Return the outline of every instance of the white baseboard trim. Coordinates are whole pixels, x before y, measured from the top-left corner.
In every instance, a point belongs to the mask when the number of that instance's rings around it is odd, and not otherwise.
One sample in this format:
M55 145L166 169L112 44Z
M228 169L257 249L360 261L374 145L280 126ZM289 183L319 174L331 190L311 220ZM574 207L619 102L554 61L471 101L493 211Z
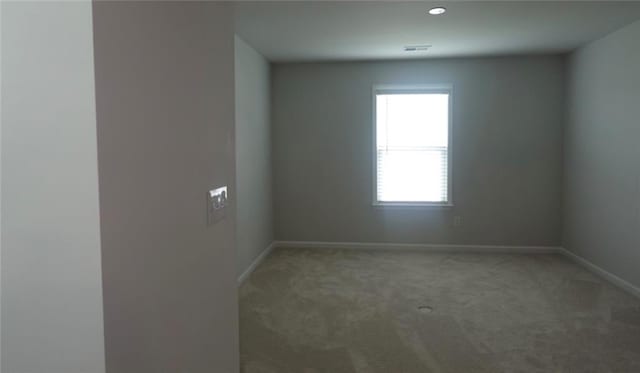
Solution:
M275 240L263 250L254 260L249 266L238 278L238 286L240 286L249 276L256 268L271 252L275 247Z
M437 252L485 253L521 253L519 254L537 253L541 254L548 253L560 253L560 248L552 246L521 246L499 245L473 245L439 244L417 244L395 243L344 242L299 241L274 241L274 247L281 248L300 248L323 249L353 249L376 250L411 250Z
M273 241L251 264L238 278L238 285L242 284L262 261L276 248L342 249L379 250L410 250L447 253L490 253L525 254L560 254L609 282L634 296L640 299L640 288L573 253L562 247L548 246L521 246L499 245L478 245L430 244L383 243L353 242L294 241Z
M564 248L560 248L560 253L567 258L591 272L634 296L640 299L640 289L627 281L596 265L582 257L575 254Z

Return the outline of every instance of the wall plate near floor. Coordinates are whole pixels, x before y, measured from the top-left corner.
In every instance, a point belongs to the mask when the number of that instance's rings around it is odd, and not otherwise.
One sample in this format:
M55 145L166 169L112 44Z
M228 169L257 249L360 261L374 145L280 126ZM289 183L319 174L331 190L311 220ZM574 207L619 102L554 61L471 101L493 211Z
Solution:
M226 208L229 202L229 198L227 189L227 185L222 187L216 188L208 191L207 196L207 225L212 225L222 220L226 217Z

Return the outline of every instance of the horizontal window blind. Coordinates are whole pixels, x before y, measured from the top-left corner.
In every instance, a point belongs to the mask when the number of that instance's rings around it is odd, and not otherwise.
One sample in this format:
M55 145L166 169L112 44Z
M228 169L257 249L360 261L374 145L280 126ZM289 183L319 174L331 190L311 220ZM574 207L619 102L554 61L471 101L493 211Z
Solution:
M430 93L426 92L408 92L403 90L399 93L388 92L376 94L376 185L378 202L392 202L449 203L449 148L449 94L445 92Z

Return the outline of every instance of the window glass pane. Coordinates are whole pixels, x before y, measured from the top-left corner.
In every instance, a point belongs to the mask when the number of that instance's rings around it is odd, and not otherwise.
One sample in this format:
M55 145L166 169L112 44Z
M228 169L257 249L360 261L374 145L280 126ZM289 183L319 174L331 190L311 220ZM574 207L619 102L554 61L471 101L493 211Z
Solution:
M377 124L378 148L387 147L400 147L444 146L448 145L448 94L378 94L377 99Z
M418 201L425 202L439 202L446 201L447 195L447 187L446 182L447 174L446 149L429 151L402 151L390 151L380 150L378 158L378 200L389 202L393 201L404 202Z

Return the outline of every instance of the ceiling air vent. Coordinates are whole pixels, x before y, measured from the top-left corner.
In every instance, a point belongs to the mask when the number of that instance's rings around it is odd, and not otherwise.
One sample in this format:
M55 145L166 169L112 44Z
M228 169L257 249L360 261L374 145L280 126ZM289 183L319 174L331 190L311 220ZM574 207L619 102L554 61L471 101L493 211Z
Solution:
M426 51L430 48L431 48L431 45L410 45L404 47L404 51L407 52Z

